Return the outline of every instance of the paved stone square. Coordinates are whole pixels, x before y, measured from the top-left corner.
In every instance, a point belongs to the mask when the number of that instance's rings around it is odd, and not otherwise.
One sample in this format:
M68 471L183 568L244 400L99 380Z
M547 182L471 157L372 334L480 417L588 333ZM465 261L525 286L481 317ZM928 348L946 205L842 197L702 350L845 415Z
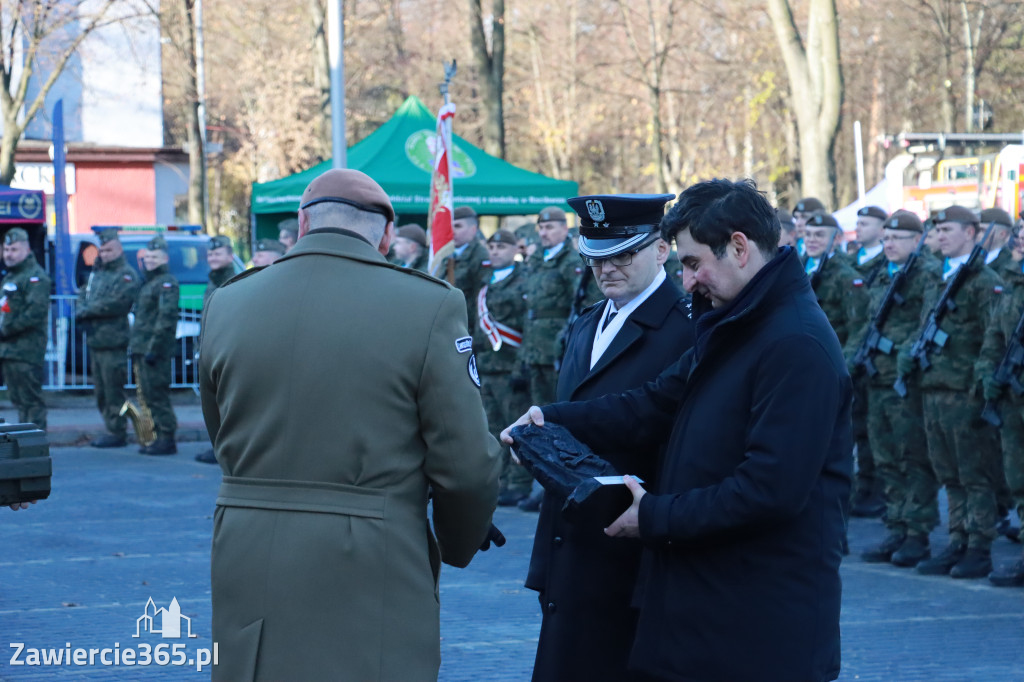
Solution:
M36 648L138 648L144 641L155 647L162 640L155 633L132 637L150 596L157 608L167 608L175 597L198 637L187 640L185 656L194 658L200 648L211 648L209 558L212 517L220 469L192 461L204 443L185 443L173 457L142 457L131 448L110 451L54 447L54 495L25 512L0 511L0 680L101 679L207 679L210 672L185 667L10 666L12 641ZM994 682L1024 681L1024 589L993 588L984 580L966 581L919 576L912 571L862 563L858 552L883 538L884 530L877 520L853 519L850 531L851 555L843 565L843 680ZM535 593L522 588L537 515L501 508L494 520L508 538L507 546L479 554L467 570L445 567L441 581L442 619L442 681L529 680L540 620ZM1015 559L1021 548L1001 538L994 547L997 562ZM940 548L946 538L937 530L932 543Z

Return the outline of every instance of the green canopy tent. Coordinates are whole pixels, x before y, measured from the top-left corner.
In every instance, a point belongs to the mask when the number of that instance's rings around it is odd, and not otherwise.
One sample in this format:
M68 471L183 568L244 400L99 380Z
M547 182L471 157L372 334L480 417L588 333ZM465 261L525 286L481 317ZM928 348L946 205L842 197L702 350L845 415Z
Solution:
M429 203L429 192L436 124L436 117L416 96L410 96L384 125L348 150L348 167L363 171L375 179L388 193L397 214L406 220L419 219L424 225ZM544 207L555 205L568 210L566 199L578 194L578 183L570 181L557 180L519 168L486 153L457 135L453 135L454 146L452 176L455 206L472 206L480 215L526 215L538 213ZM251 206L254 239L277 236L277 222L295 216L302 192L311 180L332 167L329 160L298 173L275 181L253 184Z

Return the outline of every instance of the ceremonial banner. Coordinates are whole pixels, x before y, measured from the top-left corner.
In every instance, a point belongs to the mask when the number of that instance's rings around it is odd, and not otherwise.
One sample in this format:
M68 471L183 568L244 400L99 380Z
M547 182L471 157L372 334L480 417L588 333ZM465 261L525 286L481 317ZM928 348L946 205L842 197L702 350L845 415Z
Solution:
M454 253L453 228L453 198L450 169L451 153L451 121L455 112L455 104L447 103L440 109L437 119L436 135L434 139L434 161L431 179L428 226L430 250L428 270L433 276L444 279L446 274L439 271L445 258Z

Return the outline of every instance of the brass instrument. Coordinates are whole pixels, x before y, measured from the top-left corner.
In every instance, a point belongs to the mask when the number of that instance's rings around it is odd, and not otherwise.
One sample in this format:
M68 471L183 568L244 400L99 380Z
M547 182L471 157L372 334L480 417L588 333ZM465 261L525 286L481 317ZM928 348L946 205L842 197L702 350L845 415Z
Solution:
M120 416L127 416L131 422L139 444L146 447L155 441L155 436L153 419L140 388L139 372L136 365L134 373L139 406L126 399L119 412Z

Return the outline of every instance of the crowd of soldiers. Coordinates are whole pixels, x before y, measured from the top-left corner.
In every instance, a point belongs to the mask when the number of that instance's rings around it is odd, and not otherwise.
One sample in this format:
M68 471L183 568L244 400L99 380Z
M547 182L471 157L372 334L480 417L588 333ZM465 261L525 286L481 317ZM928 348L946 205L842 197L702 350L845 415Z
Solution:
M1024 519L1024 388L1019 382L1024 304L1024 246L1020 239L1020 225L1005 211L991 207L978 213L957 205L934 213L925 224L912 212L899 210L890 215L876 206L863 207L857 213L856 238L847 249L840 248L840 226L819 200L809 197L797 203L792 214L780 210L781 242L798 249L819 301L843 346L854 385L854 430L858 470L851 513L858 516L881 516L888 532L882 543L863 552L863 560L914 568L922 574L969 578L987 577L996 586L1024 586L1024 559L993 570L990 547L1000 533L1019 541L1007 515L1013 509ZM949 544L933 554L928 535L939 524L938 493L944 486L948 501Z

